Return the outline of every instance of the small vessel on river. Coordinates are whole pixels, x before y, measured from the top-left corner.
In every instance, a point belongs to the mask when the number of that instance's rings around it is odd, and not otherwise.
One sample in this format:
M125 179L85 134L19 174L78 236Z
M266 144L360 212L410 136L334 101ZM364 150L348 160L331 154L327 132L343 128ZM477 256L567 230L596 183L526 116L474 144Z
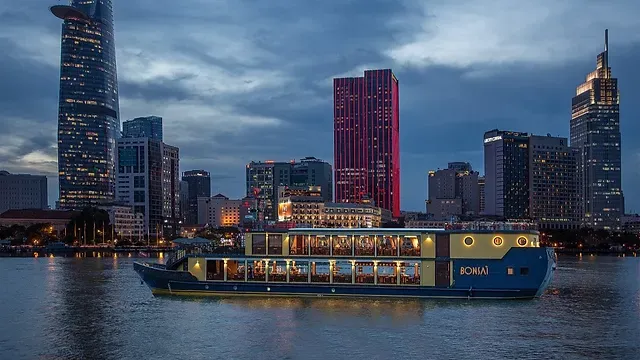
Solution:
M428 298L529 299L541 296L551 280L556 258L553 249L540 247L539 232L528 230L472 230L360 228L355 229L296 228L286 231L258 231L245 234L245 248L231 248L178 250L163 264L134 262L134 269L155 295L236 296L299 296Z

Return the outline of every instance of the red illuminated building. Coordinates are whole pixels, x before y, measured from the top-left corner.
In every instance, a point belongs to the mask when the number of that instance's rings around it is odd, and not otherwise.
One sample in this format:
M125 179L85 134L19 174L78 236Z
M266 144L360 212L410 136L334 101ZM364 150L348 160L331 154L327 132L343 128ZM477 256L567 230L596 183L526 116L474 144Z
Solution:
M337 78L333 80L334 90L334 154L336 202L361 202L363 198L372 199L377 206L391 211L394 217L400 217L400 182L399 123L399 88L398 81L390 68L383 70L366 70L363 77Z

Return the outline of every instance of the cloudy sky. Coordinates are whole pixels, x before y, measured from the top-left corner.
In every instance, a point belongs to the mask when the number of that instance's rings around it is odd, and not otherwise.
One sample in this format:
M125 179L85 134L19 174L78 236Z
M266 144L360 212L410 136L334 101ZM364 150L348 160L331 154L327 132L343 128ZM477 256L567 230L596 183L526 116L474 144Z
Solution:
M165 142L181 147L181 170L200 168L211 171L213 191L236 197L244 196L244 165L251 160L290 160L312 155L332 162L332 77L358 75L368 68L393 68L400 82L402 210L424 210L427 170L445 167L448 161L468 161L483 173L483 132L495 128L569 137L570 102L576 87L595 66L595 58L602 49L604 28L610 28L610 63L620 84L623 152L623 186L628 211L640 212L640 144L637 140L640 116L640 2L633 0L521 0L267 0L114 0L121 120L152 114L164 117ZM61 22L47 11L57 0L0 0L0 169L48 175L51 204L57 197L56 131Z

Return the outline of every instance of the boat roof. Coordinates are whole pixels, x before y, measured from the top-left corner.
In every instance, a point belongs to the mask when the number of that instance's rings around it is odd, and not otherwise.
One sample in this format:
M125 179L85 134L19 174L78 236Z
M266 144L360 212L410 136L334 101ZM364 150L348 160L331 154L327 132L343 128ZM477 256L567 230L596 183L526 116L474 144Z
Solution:
M458 233L538 233L538 230L532 229L455 229L433 228L292 228L290 229L278 229L253 231L251 232L284 233L350 233L378 233L382 232L409 233L431 233L435 232Z

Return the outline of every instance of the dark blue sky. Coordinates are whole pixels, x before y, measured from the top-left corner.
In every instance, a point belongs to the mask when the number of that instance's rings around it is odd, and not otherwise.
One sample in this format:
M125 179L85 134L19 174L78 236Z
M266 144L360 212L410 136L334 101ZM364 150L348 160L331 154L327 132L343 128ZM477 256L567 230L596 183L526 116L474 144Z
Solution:
M640 1L543 0L531 1L493 0L435 1L413 0L275 0L267 1L233 0L114 0L117 56L122 120L151 114L164 117L165 142L180 147L182 171L200 167L212 173L213 192L233 197L243 197L245 164L252 160L290 160L312 155L333 162L332 77L361 74L365 68L392 68L400 81L401 165L401 205L403 210L424 210L427 170L445 167L448 161L468 161L483 173L482 133L494 128L568 137L571 99L576 87L595 66L595 57L602 51L604 28L610 28L610 64L620 84L623 164L623 182L627 211L640 212L640 144L636 139L639 126L640 71L638 63L640 56ZM0 1L0 169L49 175L50 202L57 198L56 132L61 23L47 11L56 0Z

